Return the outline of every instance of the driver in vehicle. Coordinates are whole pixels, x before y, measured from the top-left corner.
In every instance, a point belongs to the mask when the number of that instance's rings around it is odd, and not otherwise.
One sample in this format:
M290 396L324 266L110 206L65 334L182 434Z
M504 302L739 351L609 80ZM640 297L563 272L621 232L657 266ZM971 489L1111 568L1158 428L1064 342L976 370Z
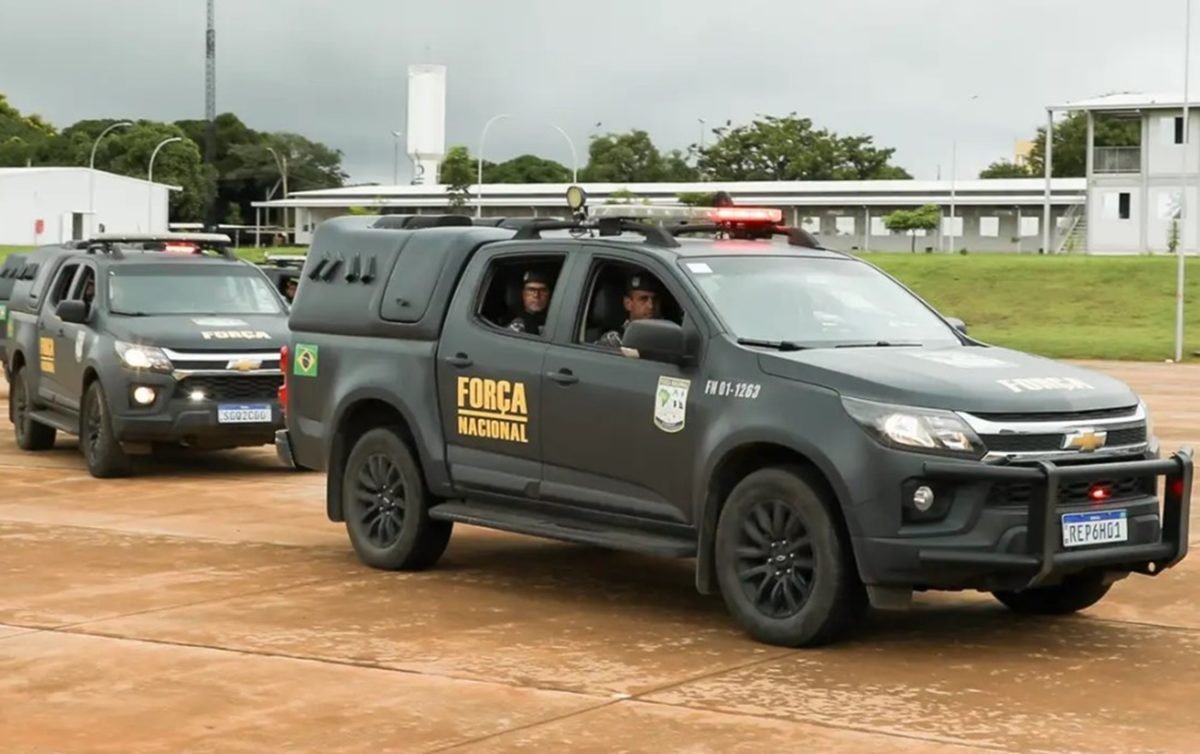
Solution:
M643 273L634 273L628 280L623 303L628 316L619 330L608 330L594 343L605 347L620 348L625 330L631 321L646 319L661 319L660 302L661 289L658 282L653 276Z

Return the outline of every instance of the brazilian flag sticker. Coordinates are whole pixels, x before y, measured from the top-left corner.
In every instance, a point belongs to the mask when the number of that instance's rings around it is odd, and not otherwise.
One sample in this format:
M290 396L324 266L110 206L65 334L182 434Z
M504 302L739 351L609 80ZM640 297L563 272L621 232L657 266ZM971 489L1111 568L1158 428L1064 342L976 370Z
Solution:
M307 344L297 344L297 350L293 369L294 375L309 377L317 377L318 373L318 346Z

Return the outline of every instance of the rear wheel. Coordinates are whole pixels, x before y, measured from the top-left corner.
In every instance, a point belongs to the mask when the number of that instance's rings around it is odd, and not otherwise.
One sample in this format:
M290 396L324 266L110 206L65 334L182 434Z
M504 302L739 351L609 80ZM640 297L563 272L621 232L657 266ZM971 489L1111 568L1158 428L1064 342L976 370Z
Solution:
M10 418L14 426L16 442L19 448L29 451L38 451L50 449L54 446L57 433L56 429L39 423L32 418L33 407L29 382L26 370L21 368L14 375L14 381L10 383Z
M997 591L992 593L996 599L1015 612L1025 614L1048 615L1064 615L1084 610L1098 603L1111 589L1112 584L1106 581L1102 572L1086 572L1066 577L1062 583L1054 586L1038 587L1021 591Z
M393 428L377 428L367 432L356 442L346 463L342 486L343 513L350 540L359 559L371 567L387 570L417 570L431 567L447 548L454 522L433 520L428 515L431 498L412 453Z
M112 427L110 411L104 391L98 380L90 384L85 393L80 422L80 448L85 457L88 469L92 476L99 478L109 478L126 476L132 472L131 460L115 437Z
M827 499L802 471L771 467L750 474L735 487L721 513L716 534L715 559L718 580L725 603L737 621L756 641L789 647L816 646L839 638L866 609L866 594L854 568L852 556L835 518L836 501Z

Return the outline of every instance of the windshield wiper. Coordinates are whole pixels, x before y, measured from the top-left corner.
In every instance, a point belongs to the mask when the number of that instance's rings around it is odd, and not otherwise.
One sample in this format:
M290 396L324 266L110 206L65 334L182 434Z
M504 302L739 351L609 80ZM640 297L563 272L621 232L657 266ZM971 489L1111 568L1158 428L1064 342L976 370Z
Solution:
M743 345L756 346L772 348L782 351L793 351L804 350L810 348L794 341L766 340L746 338L738 338L737 343Z
M876 342L856 343L847 343L835 345L835 348L853 348L876 347L921 347L922 343L904 342L892 342L881 340Z

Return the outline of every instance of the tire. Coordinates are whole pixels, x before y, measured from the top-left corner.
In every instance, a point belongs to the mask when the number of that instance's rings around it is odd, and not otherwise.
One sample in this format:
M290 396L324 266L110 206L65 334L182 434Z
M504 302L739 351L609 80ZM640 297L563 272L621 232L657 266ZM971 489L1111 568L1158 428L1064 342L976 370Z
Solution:
M992 593L996 599L1016 613L1038 615L1066 615L1086 609L1098 603L1111 589L1112 583L1105 581L1103 572L1096 571L1077 574L1066 577L1060 585L1034 588L1022 591L996 591Z
M373 568L384 570L420 570L433 566L445 551L453 529L453 521L434 521L428 515L432 497L426 487L418 465L408 447L394 428L371 429L355 443L345 465L342 486L342 507L349 539L360 561Z
M113 478L127 476L132 472L132 462L116 439L112 428L110 408L100 382L96 380L89 385L85 393L80 416L80 431L79 444L91 476L98 478Z
M10 385L10 419L13 423L16 443L23 451L41 451L53 448L58 431L52 427L38 423L31 416L33 408L29 383L25 369L21 368L14 375L14 380Z
M867 609L866 591L858 577L850 548L835 519L837 502L822 494L801 469L767 468L748 475L733 489L719 517L714 546L717 578L725 604L739 625L754 639L767 644L789 647L814 647L840 639Z

